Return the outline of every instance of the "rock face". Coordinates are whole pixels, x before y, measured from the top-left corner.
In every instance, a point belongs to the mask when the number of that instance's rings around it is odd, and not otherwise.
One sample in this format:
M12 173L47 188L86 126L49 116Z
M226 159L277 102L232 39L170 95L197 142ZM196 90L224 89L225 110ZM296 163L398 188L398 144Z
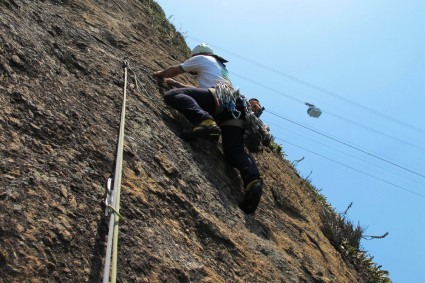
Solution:
M0 141L0 282L101 282L108 229L102 206L105 180L113 170L124 84L122 62L127 59L129 64L121 207L122 221L120 225L118 267L118 282L363 282L358 272L348 264L323 233L320 215L324 208L310 185L301 178L289 162L269 149L255 156L265 181L265 191L256 215L246 215L236 206L243 196L239 174L224 161L220 143L205 141L185 142L176 135L187 123L180 114L166 106L162 101L163 87L157 85L151 73L184 60L190 52L183 38L167 20L159 6L151 0L93 0L57 1L1 0L0 5L0 99L1 106ZM189 76L182 76L183 82L194 82Z

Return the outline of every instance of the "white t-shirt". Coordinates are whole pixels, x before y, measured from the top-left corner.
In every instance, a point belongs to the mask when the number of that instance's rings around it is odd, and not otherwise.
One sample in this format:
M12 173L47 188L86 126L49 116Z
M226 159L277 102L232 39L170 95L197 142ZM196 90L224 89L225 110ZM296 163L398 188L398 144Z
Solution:
M205 55L197 55L190 58L184 62L180 65L182 69L186 72L191 72L196 73L200 88L207 88L214 87L217 83L221 82L225 82L231 84L228 72L224 65L217 61L214 57Z

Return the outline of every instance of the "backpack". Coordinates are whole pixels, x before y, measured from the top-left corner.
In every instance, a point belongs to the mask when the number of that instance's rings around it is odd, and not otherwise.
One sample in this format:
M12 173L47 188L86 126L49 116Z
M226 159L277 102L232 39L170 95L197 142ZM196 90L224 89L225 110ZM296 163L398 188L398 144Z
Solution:
M245 145L250 152L258 152L262 150L264 146L269 146L272 140L272 136L269 128L266 124L265 125L259 117L262 113L265 108L260 106L257 99L250 99L248 102L249 107L245 113L246 122L244 135L244 139ZM255 100L259 107L258 111L253 111L255 108L250 101Z

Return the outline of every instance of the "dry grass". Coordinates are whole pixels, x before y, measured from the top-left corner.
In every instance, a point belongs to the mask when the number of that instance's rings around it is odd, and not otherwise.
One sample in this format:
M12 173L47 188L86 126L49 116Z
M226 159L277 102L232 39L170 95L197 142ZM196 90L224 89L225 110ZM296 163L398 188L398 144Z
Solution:
M388 283L392 282L389 278L389 272L385 270L381 270L381 266L373 262L373 257L369 256L366 251L363 250L360 244L361 240L364 236L365 228L359 224L355 225L349 220L347 218L347 211L352 207L352 202L343 213L337 213L332 209L327 208L323 211L322 216L323 223L322 230L323 232L333 245L343 256L346 261L354 266L358 270L365 282L376 283Z

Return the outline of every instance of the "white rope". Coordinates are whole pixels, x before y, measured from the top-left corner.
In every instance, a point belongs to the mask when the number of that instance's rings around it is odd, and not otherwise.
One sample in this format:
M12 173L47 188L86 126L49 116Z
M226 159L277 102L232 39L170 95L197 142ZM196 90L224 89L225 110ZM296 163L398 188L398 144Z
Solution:
M124 81L123 102L121 114L120 127L117 150L115 171L114 180L112 204L106 209L110 209L113 212L110 217L107 247L106 252L104 274L103 279L103 283L108 283L111 275L111 283L115 283L117 275L117 266L118 244L118 225L120 217L119 208L120 210L120 199L121 183L122 171L123 149L124 137L125 119L126 99L127 77L127 72L128 64L125 60L123 64L124 70ZM112 266L111 263L111 253L112 255Z

